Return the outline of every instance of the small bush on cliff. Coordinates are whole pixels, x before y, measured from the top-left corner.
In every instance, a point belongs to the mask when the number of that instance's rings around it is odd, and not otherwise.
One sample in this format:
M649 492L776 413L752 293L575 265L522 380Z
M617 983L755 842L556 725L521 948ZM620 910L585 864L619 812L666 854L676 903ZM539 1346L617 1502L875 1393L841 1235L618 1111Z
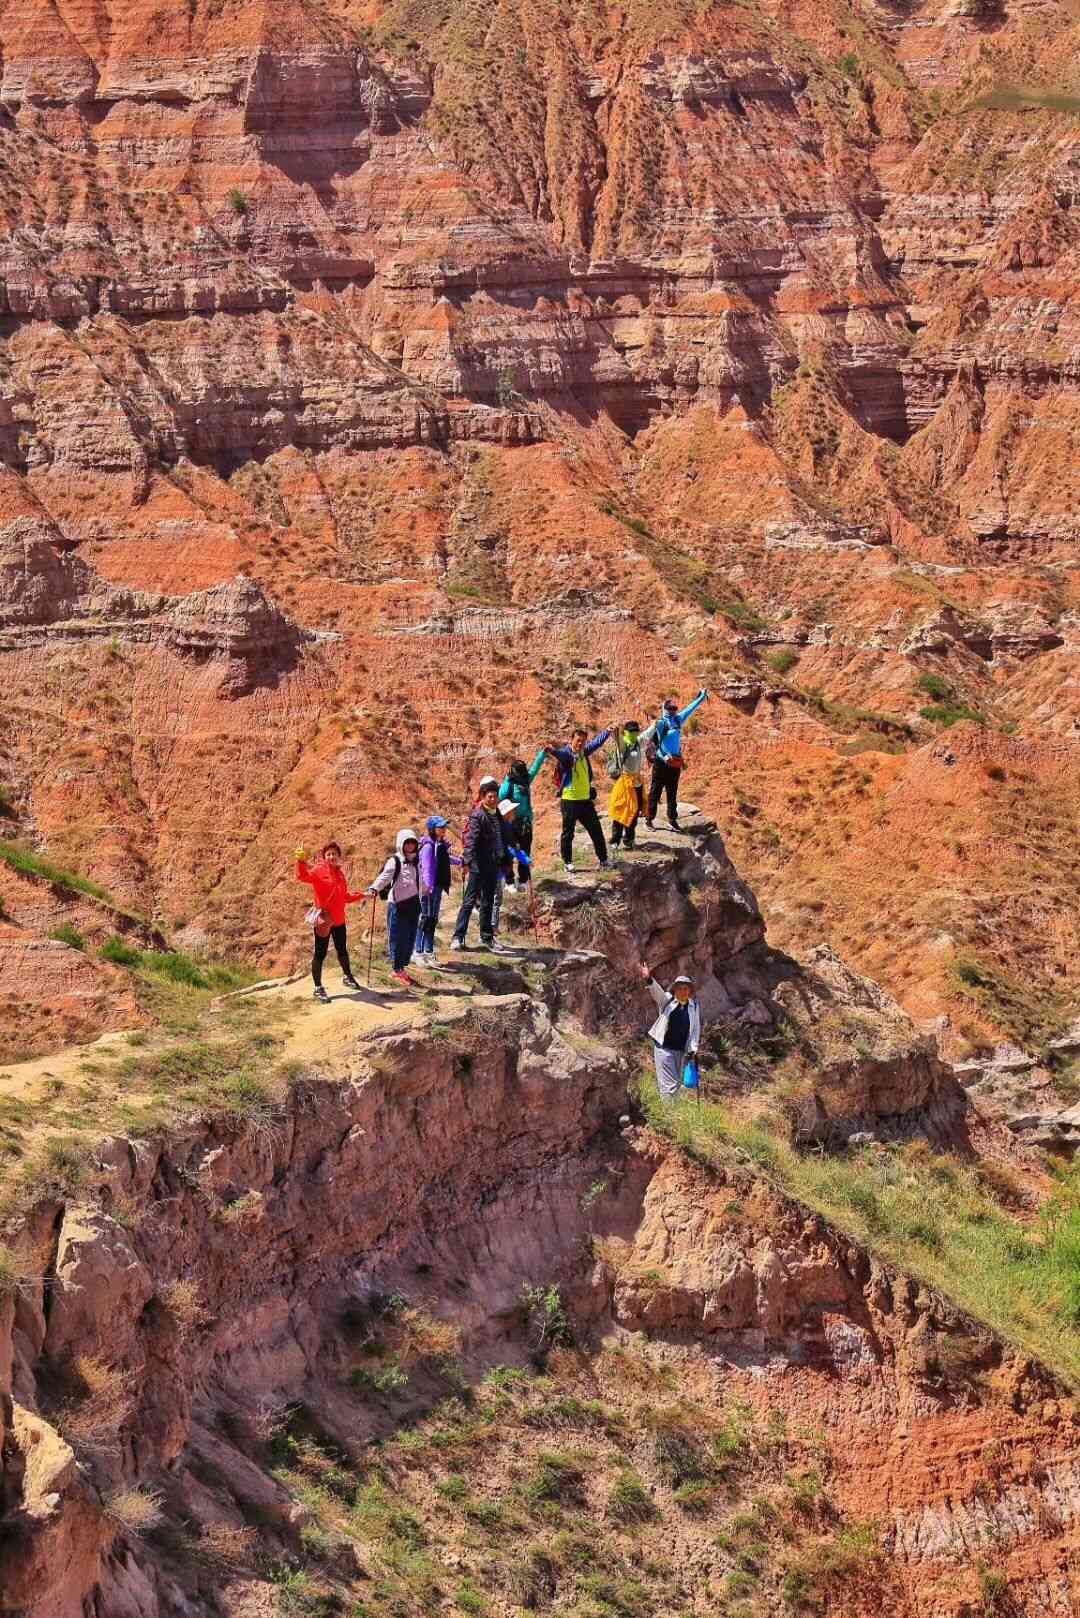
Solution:
M610 1492L607 1505L607 1514L617 1521L624 1523L638 1523L648 1521L657 1515L656 1509L640 1476L630 1468L623 1468L618 1474Z
M969 706L959 702L952 701L920 708L920 716L929 722L938 724L945 728L949 728L959 722L967 720L981 725L986 725L985 716Z
M161 1523L163 1498L160 1492L146 1486L136 1486L115 1491L105 1498L105 1511L110 1518L130 1533L141 1534Z
M521 1289L520 1300L529 1331L530 1342L534 1355L545 1355L551 1348L570 1346L573 1342L573 1333L558 1286L525 1286Z
M75 950L84 951L86 947L86 940L71 923L63 923L50 931L47 936L51 940L62 943Z
M231 211L239 217L244 217L250 212L250 203L245 193L239 187L233 187L227 194L227 203Z
M765 661L770 668L779 675L783 676L790 672L799 662L799 655L789 648L784 648L766 657Z
M935 702L947 702L952 700L954 696L954 689L945 679L938 675L931 673L925 673L919 677L916 683L916 689L928 696Z

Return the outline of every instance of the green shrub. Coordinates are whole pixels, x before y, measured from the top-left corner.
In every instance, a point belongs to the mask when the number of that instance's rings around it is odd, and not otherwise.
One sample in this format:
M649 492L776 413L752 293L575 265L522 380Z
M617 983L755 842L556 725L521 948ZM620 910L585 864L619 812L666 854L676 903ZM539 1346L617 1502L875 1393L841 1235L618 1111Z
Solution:
M543 1545L538 1543L529 1547L523 1557L511 1563L506 1572L506 1589L514 1603L528 1610L534 1610L551 1602L556 1594L557 1586L556 1565L552 1556Z
M250 210L250 203L244 192L239 187L233 187L227 194L227 203L232 212L241 217L246 216Z
M522 1488L523 1497L529 1505L535 1506L550 1502L571 1501L579 1499L583 1474L579 1465L568 1456L554 1452L541 1452L537 1465L531 1477L527 1479Z
M979 1565L977 1569L979 1579L982 1614L988 1616L998 1611L1005 1601L1008 1593L1008 1580L1005 1574Z
M48 933L49 939L60 942L73 949L84 951L86 947L86 940L71 923L62 923Z
M702 1513L708 1510L716 1495L716 1489L706 1482L700 1480L682 1484L674 1490L673 1499L680 1508L692 1514Z
M141 963L143 951L130 945L114 934L101 946L99 953L102 959L115 965L125 967L135 967Z
M767 656L765 660L769 667L780 676L784 676L799 663L799 655L794 651L788 648L783 648Z
M953 699L954 693L953 687L941 676L931 673L923 673L916 682L916 689L926 694L935 702L949 702Z
M936 723L945 728L949 728L959 722L967 720L984 726L986 722L985 717L977 711L962 703L952 702L927 706L920 710L920 715L929 722Z
M752 632L764 630L767 626L767 621L744 601L736 599L717 603L717 610L735 627L745 629Z
M608 1498L607 1514L616 1520L625 1523L649 1521L658 1513L640 1476L631 1468L624 1468L619 1471Z

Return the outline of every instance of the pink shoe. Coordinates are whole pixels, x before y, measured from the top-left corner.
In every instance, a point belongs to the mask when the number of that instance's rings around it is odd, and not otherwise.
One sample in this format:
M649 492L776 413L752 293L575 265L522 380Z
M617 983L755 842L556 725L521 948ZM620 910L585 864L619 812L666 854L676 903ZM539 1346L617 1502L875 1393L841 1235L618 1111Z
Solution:
M414 982L404 971L396 971L391 974L394 980L407 987L413 986Z

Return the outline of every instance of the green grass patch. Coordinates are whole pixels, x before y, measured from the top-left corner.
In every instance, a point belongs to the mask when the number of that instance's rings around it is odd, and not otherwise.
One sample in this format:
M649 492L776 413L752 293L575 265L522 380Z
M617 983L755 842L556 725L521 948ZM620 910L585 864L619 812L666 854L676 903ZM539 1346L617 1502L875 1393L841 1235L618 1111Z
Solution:
M86 941L82 934L70 923L62 923L48 932L48 938L54 941L60 942L75 950L85 951Z
M799 662L799 655L793 650L789 648L783 648L766 656L765 662L774 672L781 676L787 675Z
M234 963L202 961L180 951L163 951L140 948L113 934L100 948L101 958L117 966L134 969L182 987L222 992L241 987L254 979L250 970Z
M24 875L36 877L58 888L70 893L80 893L100 901L115 910L123 909L106 889L79 874L55 865L19 844L5 840L0 840L0 859L12 869Z
M952 686L941 676L931 673L923 673L916 682L916 689L930 698L935 702L951 702L955 694Z
M985 715L965 704L954 700L929 705L920 709L920 716L929 722L937 724L943 728L949 728L962 721L970 721L984 726L986 722Z

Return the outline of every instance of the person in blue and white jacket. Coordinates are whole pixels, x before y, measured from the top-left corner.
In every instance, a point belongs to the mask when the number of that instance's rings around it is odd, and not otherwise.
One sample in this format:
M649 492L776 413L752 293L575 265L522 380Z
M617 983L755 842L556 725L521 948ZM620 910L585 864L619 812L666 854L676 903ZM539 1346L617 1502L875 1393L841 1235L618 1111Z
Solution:
M678 1100L684 1066L690 1057L696 1057L700 1046L701 1030L701 1015L693 979L685 974L674 979L669 990L665 990L654 978L650 969L645 963L640 963L640 973L659 1009L659 1015L648 1031L653 1047L658 1090L662 1101L668 1103Z
M656 723L652 742L653 764L645 823L648 828L653 829L661 794L665 794L669 823L674 831L679 831L678 812L678 790L683 762L681 740L682 727L708 697L708 691L703 688L694 700L680 711L674 699L669 698L664 702L662 714Z

